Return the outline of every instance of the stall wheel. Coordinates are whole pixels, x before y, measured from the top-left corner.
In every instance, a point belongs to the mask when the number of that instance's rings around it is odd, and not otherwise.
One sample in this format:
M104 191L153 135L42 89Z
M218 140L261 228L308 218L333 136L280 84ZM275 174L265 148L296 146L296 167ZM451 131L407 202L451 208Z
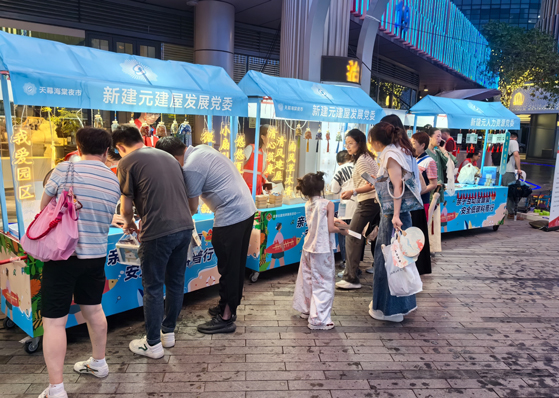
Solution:
M249 277L251 282L256 283L259 277L260 273L255 271L256 272L251 273L250 277Z
M24 343L24 349L26 353L31 354L38 352L42 345L42 337L36 337L29 340Z
M7 316L3 321L3 327L6 329L11 329L15 327L15 323L9 318Z
M500 225L494 225L493 227L493 231L498 231Z

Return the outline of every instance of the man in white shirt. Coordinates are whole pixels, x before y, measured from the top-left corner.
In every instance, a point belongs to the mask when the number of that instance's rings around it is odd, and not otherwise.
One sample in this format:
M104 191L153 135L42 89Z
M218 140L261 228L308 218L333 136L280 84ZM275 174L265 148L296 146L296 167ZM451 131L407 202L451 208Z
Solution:
M354 187L352 177L354 167L346 150L341 150L336 156L337 162L340 167L333 178L330 188L331 192L337 194L346 191L353 191ZM357 202L352 198L348 200L340 199L340 205L338 209L338 218L349 224L357 206ZM341 234L338 234L338 239L343 266L345 268L346 257L345 242L345 236Z
M519 153L518 134L516 133L511 133L511 138L509 144L508 155L508 159L506 167L506 172L502 178L502 186L507 186L511 183L516 181L515 169L520 176L521 170L521 165ZM507 209L509 218L514 218L514 213L515 203L509 198L507 198Z

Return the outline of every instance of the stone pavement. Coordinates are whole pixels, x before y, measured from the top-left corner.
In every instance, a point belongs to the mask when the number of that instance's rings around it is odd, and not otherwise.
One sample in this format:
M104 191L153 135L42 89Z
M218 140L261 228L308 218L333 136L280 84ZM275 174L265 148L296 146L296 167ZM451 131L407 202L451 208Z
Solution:
M437 257L433 275L424 277L424 292L418 295L418 309L401 324L379 323L368 316L367 307L371 299L371 275L360 291L336 292L333 318L337 327L330 331L310 332L290 307L297 267L293 266L263 273L256 284L247 283L245 298L239 310L236 334L207 336L196 333L195 325L208 318L206 309L216 302L217 290L212 288L186 295L175 348L167 350L164 359L152 360L133 355L128 349L128 340L143 335L142 309L109 318L109 346L107 356L111 371L109 377L102 381L72 372L72 363L90 356L86 327L70 328L65 383L71 397L119 397L181 397L273 398L280 397L391 397L396 398L477 397L559 397L559 286L559 234L532 230L524 220L508 223L497 232L487 229L444 235L444 254ZM36 397L46 387L47 375L41 354L26 355L18 341L25 336L16 330L0 330L0 397Z

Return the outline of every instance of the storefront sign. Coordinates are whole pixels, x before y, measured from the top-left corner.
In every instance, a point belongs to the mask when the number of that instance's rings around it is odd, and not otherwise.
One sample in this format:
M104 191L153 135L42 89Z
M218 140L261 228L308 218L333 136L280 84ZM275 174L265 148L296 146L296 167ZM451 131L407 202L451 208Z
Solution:
M512 97L512 101L510 107L511 111L517 114L536 114L555 113L559 113L559 104L550 103L546 100L537 97L545 94L537 94L532 87L525 89L519 89L515 91Z
M361 63L359 60L346 57L340 57L324 56L322 58L321 81L326 82L332 82L349 83L360 84L361 70Z

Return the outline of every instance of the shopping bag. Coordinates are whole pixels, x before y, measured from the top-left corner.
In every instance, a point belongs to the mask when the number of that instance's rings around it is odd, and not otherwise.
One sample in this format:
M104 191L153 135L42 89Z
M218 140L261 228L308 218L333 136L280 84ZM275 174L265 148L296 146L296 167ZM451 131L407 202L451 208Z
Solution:
M447 163L446 169L446 173L447 181L445 185L445 193L450 196L453 196L455 193L455 166L454 162L452 158L450 158Z
M431 253L435 253L442 252L441 231L441 218L440 207L436 205L436 209L432 213L431 221L428 223L428 227L429 239Z
M411 261L403 256L399 258L398 241L393 237L391 245L381 245L383 255L385 260L385 265L390 293L392 296L401 297L407 297L418 293L422 291L422 282L416 266L415 261ZM402 263L407 261L407 265L401 267Z
M474 185L475 183L475 176L479 173L479 169L478 169L470 163L469 163L462 167L462 168L459 175L458 176L458 183L463 184L469 184Z
M67 260L74 252L78 242L78 216L72 188L67 191L63 191L57 201L54 197L45 208L38 214L29 226L25 234L21 240L21 244L24 250L34 258L44 262L49 261L54 261Z
M139 249L140 245L136 237L132 234L124 234L115 245L120 264L127 265L142 265L139 257Z

